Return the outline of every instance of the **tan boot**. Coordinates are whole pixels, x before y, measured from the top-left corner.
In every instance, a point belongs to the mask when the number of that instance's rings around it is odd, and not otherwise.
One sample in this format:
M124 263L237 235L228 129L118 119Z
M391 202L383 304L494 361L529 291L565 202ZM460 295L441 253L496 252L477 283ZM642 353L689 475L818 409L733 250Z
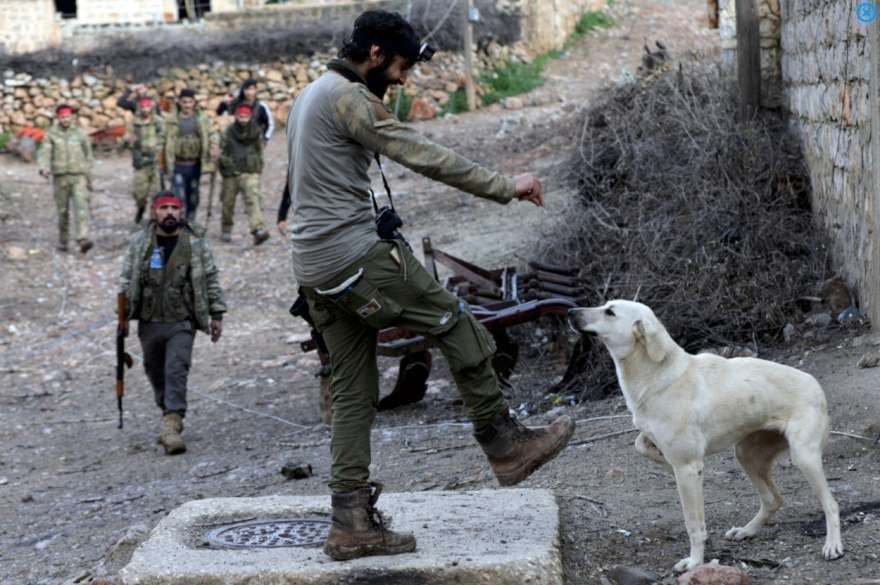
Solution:
M505 486L513 486L523 481L541 466L556 456L568 443L574 431L575 425L569 416L558 417L548 428L527 428L506 411L495 416L487 427L475 433L475 437L481 446L500 485Z
M394 555L415 551L416 541L412 534L394 532L388 529L386 520L374 506L382 490L382 484L372 482L369 486L352 492L332 494L332 525L324 546L324 552L333 559L339 561L374 555Z
M166 454L171 455L179 454L186 451L186 446L181 436L183 429L182 417L176 413L168 413L163 416L163 426L158 441L164 448Z
M270 238L269 232L265 230L257 230L253 232L253 238L254 246L258 246L260 245Z
M77 240L81 254L86 254L94 245L91 240L87 238Z

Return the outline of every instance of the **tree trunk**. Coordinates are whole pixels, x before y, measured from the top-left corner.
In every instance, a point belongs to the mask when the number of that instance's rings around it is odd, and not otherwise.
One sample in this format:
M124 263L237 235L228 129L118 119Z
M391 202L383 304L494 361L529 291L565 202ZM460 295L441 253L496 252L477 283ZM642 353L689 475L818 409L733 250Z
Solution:
M761 96L760 23L756 0L736 0L737 64L737 74L739 90L740 118L744 119L755 115L760 106Z

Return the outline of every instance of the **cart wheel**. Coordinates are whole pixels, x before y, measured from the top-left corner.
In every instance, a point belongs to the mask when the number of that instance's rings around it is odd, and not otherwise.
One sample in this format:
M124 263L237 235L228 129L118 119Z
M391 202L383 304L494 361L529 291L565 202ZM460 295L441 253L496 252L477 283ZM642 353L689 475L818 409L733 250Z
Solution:
M518 361L519 345L508 335L504 329L491 332L496 342L496 352L492 360L493 367L500 382L506 385Z
M427 350L407 354L401 359L397 381L392 392L380 400L378 406L379 411L389 410L400 406L417 402L423 399L427 389L426 383L430 373L432 362L431 353Z
M332 404L330 388L330 382L331 378L329 372L326 374L319 374L320 385L318 406L321 422L325 424L330 425L332 421Z

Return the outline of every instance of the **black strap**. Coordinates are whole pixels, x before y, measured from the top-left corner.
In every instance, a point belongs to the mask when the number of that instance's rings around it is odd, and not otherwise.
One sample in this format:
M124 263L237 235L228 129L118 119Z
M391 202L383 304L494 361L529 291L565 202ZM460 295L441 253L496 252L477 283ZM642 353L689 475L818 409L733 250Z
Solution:
M374 157L377 163L386 193L392 210L396 211L393 201L392 193L388 182L384 172L378 152L374 152ZM372 189L370 191L374 209L378 214L378 206L376 202L375 194Z

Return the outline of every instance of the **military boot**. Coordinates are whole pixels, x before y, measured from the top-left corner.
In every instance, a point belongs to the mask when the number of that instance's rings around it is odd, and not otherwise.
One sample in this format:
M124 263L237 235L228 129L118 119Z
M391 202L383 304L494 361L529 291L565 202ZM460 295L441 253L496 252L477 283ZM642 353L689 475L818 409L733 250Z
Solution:
M324 552L333 559L339 561L374 555L394 555L415 551L416 541L412 534L394 532L388 529L390 522L374 506L382 490L382 483L371 483L369 487L362 488L352 492L332 494L332 524L323 548Z
M258 246L265 242L265 241L269 239L270 235L268 231L264 230L257 230L253 232L253 240L254 246Z
M84 238L77 240L81 254L86 254L94 245L90 239L86 238Z
M530 428L525 426L506 411L495 416L487 427L473 434L481 446L500 485L505 486L515 485L523 481L541 466L556 456L568 443L574 431L575 425L569 416L558 417L548 428Z
M182 453L186 451L186 446L181 436L183 429L182 417L176 413L168 413L163 416L163 426L157 442L164 447L165 453L169 455L173 455Z
M134 222L137 226L141 223L145 210L145 205L138 204Z

